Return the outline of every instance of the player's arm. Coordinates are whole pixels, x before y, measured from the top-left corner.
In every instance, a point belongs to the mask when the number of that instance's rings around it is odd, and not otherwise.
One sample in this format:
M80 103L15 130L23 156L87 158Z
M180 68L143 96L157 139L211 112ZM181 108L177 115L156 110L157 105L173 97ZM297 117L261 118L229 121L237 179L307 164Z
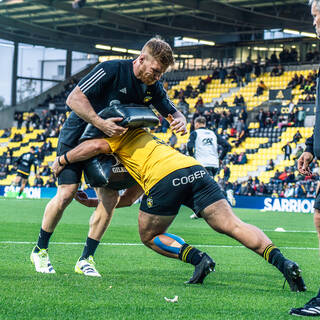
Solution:
M298 170L301 174L306 175L311 175L311 171L310 170L309 165L312 161L314 157L313 147L314 141L314 135L310 136L312 137L307 138L306 143L305 141L306 147L306 148L304 152L301 155L298 160Z
M69 95L65 103L81 118L87 122L90 123L105 133L108 137L117 136L125 132L127 129L117 125L116 122L122 120L122 118L111 118L104 120L96 113L90 101L91 100L101 97L103 95L103 91L108 90L108 88L112 82L116 71L113 65L109 63L102 63L97 66L85 77L84 77Z
M135 202L144 192L140 185L134 185L126 190L120 197L119 201L116 207L117 208L128 207L135 203Z
M129 188L121 195L118 203L116 207L117 208L128 207L130 206L144 193L142 188L138 185L136 185ZM83 205L87 206L88 207L97 207L97 206L99 202L98 198L89 198L87 194L80 190L76 192L75 199L76 200Z
M82 190L78 190L74 197L74 199L83 205L89 207L97 207L99 202L98 198L89 198L87 194L83 191Z
M231 151L232 148L228 141L220 136L221 135L217 134L216 133L217 139L218 144L222 146L222 151L219 158L222 161L225 157L228 152Z
M190 156L194 156L194 152L196 137L197 139L197 133L194 131L192 131L189 137L187 144L187 149Z
M83 142L63 155L56 158L52 166L52 170L57 177L67 164L86 160L103 153L106 154L111 153L111 149L108 143L105 139L95 139L87 140Z

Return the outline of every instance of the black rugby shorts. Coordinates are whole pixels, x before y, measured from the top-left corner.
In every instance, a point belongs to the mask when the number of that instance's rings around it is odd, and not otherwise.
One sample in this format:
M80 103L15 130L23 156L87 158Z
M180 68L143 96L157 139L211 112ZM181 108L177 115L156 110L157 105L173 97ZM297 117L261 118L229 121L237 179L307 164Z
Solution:
M82 175L83 167L83 162L76 162L78 163L73 163L69 165L66 165L65 167L59 175L58 178L58 185L62 185L66 184L67 185L80 183ZM74 147L58 142L57 151L57 156L60 156L64 154L70 150L74 148Z
M148 195L144 195L141 203L140 210L152 214L166 216L176 215L182 204L190 208L198 215L203 209L217 201L225 198L219 186L202 166L197 165L177 170L162 179L150 189Z

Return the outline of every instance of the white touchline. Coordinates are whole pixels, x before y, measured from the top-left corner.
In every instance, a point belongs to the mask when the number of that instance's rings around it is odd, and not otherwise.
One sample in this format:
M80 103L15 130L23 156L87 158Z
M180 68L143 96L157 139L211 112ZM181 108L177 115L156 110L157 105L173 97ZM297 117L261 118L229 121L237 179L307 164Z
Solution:
M244 246L238 245L220 245L200 244L196 244L193 246L197 247L216 248L245 248ZM103 242L98 245L107 246L145 246L141 243L105 243ZM28 245L32 244L32 245L36 244L35 242L13 241L0 241L0 245L3 244L15 244ZM50 242L50 245L80 245L82 246L86 243L78 242ZM278 248L284 249L305 250L318 250L318 248L295 247L294 247L280 247Z

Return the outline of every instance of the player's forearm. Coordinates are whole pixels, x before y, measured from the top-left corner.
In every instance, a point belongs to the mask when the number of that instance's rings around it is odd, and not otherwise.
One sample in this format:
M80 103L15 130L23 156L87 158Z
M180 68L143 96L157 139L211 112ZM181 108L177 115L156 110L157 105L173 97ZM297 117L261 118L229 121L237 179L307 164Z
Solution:
M86 160L91 158L99 154L104 153L109 153L112 151L111 150L108 143L103 139L91 139L93 140L88 140L83 142L73 149L67 152L64 156L60 156L59 160L61 164L61 165L65 165L69 163L73 163Z
M74 88L74 89L69 95L67 99L66 104L81 118L87 122L92 124L96 127L100 129L102 127L103 119L97 115L87 97L82 92L78 86Z

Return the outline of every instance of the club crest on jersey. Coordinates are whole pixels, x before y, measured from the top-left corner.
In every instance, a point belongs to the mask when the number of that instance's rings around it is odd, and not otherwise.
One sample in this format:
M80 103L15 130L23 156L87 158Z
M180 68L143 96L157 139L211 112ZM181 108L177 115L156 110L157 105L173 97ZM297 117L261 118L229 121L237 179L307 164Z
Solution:
M120 89L119 91L124 94L127 94L127 90L125 86L124 88Z
M151 96L147 96L145 97L144 98L144 103L147 103L152 100L152 97Z
M148 197L147 200L147 205L150 209L153 205L153 201L152 197Z

